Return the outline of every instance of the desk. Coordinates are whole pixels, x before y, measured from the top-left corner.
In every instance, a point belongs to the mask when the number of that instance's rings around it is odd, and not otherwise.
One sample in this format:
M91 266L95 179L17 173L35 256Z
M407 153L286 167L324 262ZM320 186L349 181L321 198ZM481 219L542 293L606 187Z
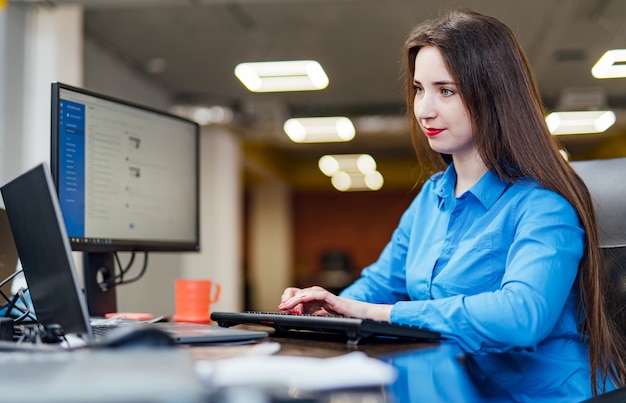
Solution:
M127 349L66 351L58 350L52 353L17 352L0 354L0 401L29 403L50 402L94 402L231 403L273 403L277 402L320 403L340 402L345 403L476 402L482 400L474 389L459 358L460 351L455 344L365 340L356 346L348 345L342 337L282 337L272 334L269 338L256 340L250 344L238 345L189 346L153 350ZM280 343L280 349L273 354L280 356L327 358L342 356L357 350L394 366L398 372L398 379L392 384L350 389L310 392L275 388L271 390L247 387L215 389L200 381L197 369L198 361L215 362L222 359L244 355L262 343Z
M274 355L313 357L318 358L326 358L335 357L355 351L361 351L374 358L382 358L391 354L398 355L435 347L441 344L433 343L406 341L365 340L356 346L348 345L343 336L323 335L316 334L308 336L304 333L291 337L287 335L283 336L274 334L272 330L265 327L240 326L244 328L266 331L270 332L270 337L253 340L253 345L266 342L276 342L282 346ZM245 344L243 348L235 346L190 346L190 352L195 359L214 360L237 355L237 351L246 349Z
M392 365L398 370L398 379L391 385L386 386L380 385L365 389L339 390L312 394L308 393L288 396L296 401L317 402L328 402L339 401L347 403L356 402L384 402L395 403L418 402L475 402L483 400L478 392L473 386L463 366L459 349L455 344L446 342L438 343L368 340L352 347L340 338L299 337L280 337L272 334L269 338L255 341L253 345L245 346L221 346L191 347L190 351L195 360L212 361L244 354L246 350L254 348L254 344L269 342L279 343L281 347L275 355L326 358L336 357L355 351L359 351ZM276 401L288 401L282 393ZM222 402L230 403L228 398L221 397Z

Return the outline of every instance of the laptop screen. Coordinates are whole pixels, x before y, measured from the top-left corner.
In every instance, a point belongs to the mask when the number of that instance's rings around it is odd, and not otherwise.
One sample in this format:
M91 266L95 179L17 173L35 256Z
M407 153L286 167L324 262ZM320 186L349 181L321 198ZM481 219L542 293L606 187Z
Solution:
M16 178L0 188L15 243L22 265L38 321L44 325L60 325L66 334L82 334L92 339L91 329L88 324L89 319L84 301L80 297L80 290L69 243L56 196L48 165L43 163Z

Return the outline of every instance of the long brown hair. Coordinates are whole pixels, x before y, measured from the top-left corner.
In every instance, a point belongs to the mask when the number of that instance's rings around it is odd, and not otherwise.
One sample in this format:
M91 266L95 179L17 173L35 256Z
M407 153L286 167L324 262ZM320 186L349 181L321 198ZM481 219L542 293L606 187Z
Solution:
M590 195L584 183L560 154L556 140L549 132L544 119L544 107L525 53L512 31L497 19L467 10L455 10L438 19L427 21L419 25L409 34L404 47L404 58L406 77L406 103L413 144L424 173L428 176L446 167L447 157L432 150L420 130L413 109L415 90L413 83L416 55L421 47L434 46L439 50L450 73L455 80L460 94L473 122L475 144L484 163L496 175L511 182L523 177L532 178L546 188L554 191L569 201L577 212L585 233L585 249L579 268L576 284L579 290L579 312L582 316L580 332L588 341L592 389L594 395L598 394L597 383L600 378L604 385L608 376L618 387L626 384L626 340L619 330L621 326L609 311L607 297L610 293L608 277L602 265L596 223Z

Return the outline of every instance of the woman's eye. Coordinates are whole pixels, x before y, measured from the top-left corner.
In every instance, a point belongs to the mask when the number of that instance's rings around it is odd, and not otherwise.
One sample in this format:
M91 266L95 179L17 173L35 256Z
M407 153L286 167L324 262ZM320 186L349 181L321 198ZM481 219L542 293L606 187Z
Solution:
M450 96L454 94L454 91L453 91L449 89L443 88L441 91L442 95L446 96Z
M414 86L414 87L416 94L422 94L424 90L423 89L422 87L418 86Z

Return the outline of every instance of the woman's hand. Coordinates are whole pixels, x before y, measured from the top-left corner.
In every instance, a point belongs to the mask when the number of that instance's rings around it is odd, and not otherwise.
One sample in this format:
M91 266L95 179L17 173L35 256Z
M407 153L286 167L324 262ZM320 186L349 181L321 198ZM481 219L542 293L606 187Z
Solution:
M281 298L281 302L278 307L281 311L293 313L317 315L336 315L385 321L389 321L392 305L387 305L373 304L336 296L323 288L318 286L301 289L292 287L285 289Z
M281 298L281 302L278 307L281 311L296 314L303 314L303 308L302 304L298 304L292 307L288 308L281 308L287 300L295 296L302 289L293 287L287 287L283 292Z

